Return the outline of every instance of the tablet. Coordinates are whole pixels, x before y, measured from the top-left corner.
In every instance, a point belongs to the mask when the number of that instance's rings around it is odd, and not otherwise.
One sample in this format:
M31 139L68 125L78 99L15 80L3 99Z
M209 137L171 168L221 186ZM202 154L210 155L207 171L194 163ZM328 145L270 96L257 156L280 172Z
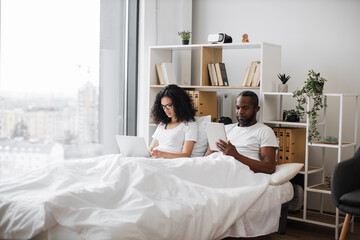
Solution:
M209 146L211 150L215 151L219 151L215 143L220 141L218 140L220 139L226 142L227 142L225 127L223 123L211 122L207 122L206 125L206 130Z

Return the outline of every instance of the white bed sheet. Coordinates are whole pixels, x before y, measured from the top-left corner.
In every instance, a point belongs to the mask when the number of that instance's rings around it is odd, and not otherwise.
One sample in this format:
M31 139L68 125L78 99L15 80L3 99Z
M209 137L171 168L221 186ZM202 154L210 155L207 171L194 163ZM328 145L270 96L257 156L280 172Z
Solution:
M12 181L0 184L0 212L3 216L0 221L0 238L30 238L37 235L41 237L46 235L50 239L60 239L52 237L63 233L72 234L84 239L219 239L226 236L257 236L277 231L281 202L281 194L275 186L269 186L269 174L254 174L249 168L230 157L219 154L214 154L205 158L188 158L169 160L162 159L158 160L141 158L121 158L117 155L109 155L92 159L72 161L50 165L45 169L40 169L22 178L22 184ZM39 232L49 230L48 234Z
M263 195L262 200L250 207L244 217L240 219L223 234L219 239L227 237L255 237L269 234L277 231L278 229L280 214L274 213L274 210L269 211L268 206L260 204L263 202L268 202L273 200L273 194L278 194L276 192L280 193L281 197L281 203L285 203L289 201L293 198L293 188L290 182L283 183L285 184L274 186L270 185ZM75 232L58 224L50 229L41 233L30 240L54 240L65 239L78 240L83 239ZM258 229L260 225L262 229ZM278 211L277 207L275 211Z

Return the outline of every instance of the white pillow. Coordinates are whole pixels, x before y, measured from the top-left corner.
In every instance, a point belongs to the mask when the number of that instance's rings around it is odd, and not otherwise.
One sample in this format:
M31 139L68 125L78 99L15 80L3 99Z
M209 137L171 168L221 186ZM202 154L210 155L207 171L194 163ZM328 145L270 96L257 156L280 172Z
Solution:
M208 145L207 136L206 134L205 123L211 121L211 115L206 115L208 116L196 117L195 118L198 128L197 137L198 137L197 141L194 146L191 156L192 157L197 157L204 156L204 155L206 152Z
M276 170L272 175L271 173L270 185L280 185L290 180L300 171L304 164L302 163L288 163L284 164L281 164L276 166Z

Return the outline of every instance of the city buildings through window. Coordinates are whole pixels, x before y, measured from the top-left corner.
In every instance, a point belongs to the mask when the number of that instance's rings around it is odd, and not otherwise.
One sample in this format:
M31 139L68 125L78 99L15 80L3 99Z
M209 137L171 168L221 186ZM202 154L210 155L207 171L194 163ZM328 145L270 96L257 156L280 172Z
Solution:
M100 0L0 0L1 8L0 37L0 180L18 175L53 161L88 157L100 155L102 151L102 145L99 140L99 70L100 38Z

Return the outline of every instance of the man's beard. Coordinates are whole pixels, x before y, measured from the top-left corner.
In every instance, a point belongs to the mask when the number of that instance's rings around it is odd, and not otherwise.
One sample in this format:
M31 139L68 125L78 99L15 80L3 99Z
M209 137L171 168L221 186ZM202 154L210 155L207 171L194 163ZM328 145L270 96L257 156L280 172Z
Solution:
M245 119L240 119L240 117L238 114L236 117L238 121L240 124L241 125L247 126L248 125L254 120L255 117L256 119L256 112L254 111L252 115L249 118Z

